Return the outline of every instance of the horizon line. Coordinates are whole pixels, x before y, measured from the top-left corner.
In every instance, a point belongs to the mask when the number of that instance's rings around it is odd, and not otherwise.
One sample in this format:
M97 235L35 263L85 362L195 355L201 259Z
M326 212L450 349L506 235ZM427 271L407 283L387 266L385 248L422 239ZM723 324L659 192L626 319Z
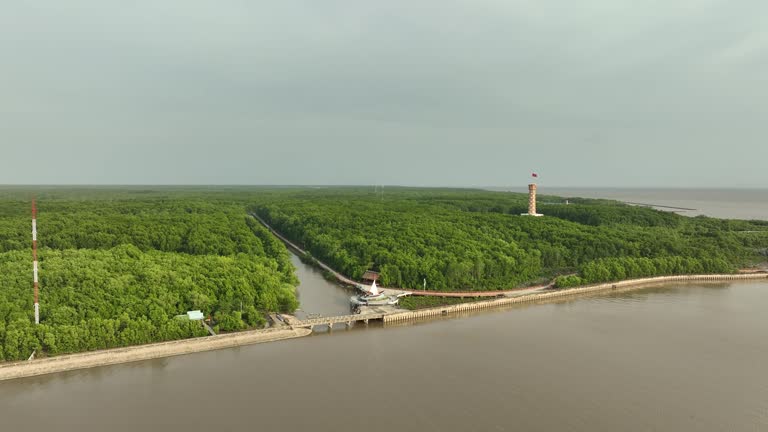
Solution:
M71 183L51 184L47 183L11 184L0 183L0 188L37 187L127 187L204 187L208 188L225 187L334 187L342 188L357 187L374 187L378 186L402 188L445 189L504 189L525 188L529 183L518 185L464 185L460 186L452 185L417 185L376 183L360 184L311 184L307 183L297 184L240 184L236 183L208 184L182 183ZM543 185L543 189L586 189L609 190L635 189L676 190L737 190L750 189L763 190L768 188L764 186L603 186L585 186ZM536 183L541 187L541 183Z

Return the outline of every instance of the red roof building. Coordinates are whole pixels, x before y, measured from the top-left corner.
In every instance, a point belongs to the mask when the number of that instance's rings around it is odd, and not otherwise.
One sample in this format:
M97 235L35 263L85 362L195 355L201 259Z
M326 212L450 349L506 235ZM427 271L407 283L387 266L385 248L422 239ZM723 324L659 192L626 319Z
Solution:
M368 270L367 272L366 270L362 276L362 280L365 281L369 282L378 281L380 274L377 272L372 271Z

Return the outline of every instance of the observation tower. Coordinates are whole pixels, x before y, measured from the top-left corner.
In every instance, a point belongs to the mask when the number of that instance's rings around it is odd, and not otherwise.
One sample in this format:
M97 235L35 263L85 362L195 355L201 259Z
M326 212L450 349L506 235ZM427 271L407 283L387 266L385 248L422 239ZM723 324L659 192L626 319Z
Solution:
M537 183L530 183L528 186L529 193L528 208L528 213L522 213L523 216L531 216L540 217L544 214L537 213L536 204L536 199ZM533 173L532 176L533 178L537 178L539 174Z

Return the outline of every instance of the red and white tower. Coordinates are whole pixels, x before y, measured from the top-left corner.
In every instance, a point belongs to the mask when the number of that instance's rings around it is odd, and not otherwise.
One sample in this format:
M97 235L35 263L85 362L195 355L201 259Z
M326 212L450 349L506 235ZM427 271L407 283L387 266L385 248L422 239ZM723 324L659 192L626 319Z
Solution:
M35 323L39 325L39 310L38 293L39 289L38 274L37 242L37 226L36 219L37 211L34 197L32 200L32 239L33 261L33 275L34 297L34 309Z
M529 193L529 197L528 208L529 206L528 215L537 215L536 206L536 196L537 186L534 182L528 185Z
M529 193L528 206L528 212L521 215L528 216L535 216L540 217L544 215L537 213L536 206L536 198L537 184L532 182L528 186ZM538 178L538 173L532 173L532 178Z

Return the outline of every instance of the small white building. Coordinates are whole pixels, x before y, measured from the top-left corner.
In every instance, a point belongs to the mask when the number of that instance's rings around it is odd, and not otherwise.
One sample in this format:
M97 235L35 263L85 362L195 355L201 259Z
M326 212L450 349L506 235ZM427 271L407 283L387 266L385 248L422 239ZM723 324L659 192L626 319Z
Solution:
M187 315L190 320L204 320L204 314L199 310L195 310L193 311L189 311L188 310Z
M193 311L189 311L185 314L181 315L178 315L177 318L186 318L192 321L201 321L205 319L205 317L203 313L199 310L195 310Z

